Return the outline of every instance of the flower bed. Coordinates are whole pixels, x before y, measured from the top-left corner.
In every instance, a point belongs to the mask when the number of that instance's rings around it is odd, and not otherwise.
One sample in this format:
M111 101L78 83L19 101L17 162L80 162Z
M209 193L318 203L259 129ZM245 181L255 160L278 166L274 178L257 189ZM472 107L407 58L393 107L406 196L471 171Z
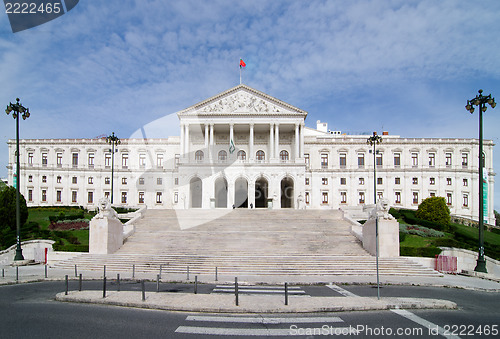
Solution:
M49 226L50 231L51 230L73 230L88 229L89 227L89 221L86 219L80 219L76 220L65 220L51 223Z

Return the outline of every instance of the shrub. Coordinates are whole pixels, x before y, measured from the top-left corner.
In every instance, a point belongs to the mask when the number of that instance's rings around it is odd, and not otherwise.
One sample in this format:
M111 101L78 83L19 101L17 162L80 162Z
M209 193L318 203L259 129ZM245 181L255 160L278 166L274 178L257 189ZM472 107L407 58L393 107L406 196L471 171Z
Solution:
M440 248L436 247L402 247L404 246L400 247L400 255L403 256L425 257L434 257L439 254L440 254L442 250Z
M450 222L450 212L445 200L443 197L429 197L421 202L415 214L417 218L433 222L444 225L448 225Z
M389 210L389 212L395 219L399 219L403 217L402 216L401 213L397 210L391 207Z
M16 189L12 187L8 187L0 191L0 228L8 227L12 230L16 230ZM21 193L20 196L20 224L21 226L25 224L28 217L28 210L27 205L25 199Z

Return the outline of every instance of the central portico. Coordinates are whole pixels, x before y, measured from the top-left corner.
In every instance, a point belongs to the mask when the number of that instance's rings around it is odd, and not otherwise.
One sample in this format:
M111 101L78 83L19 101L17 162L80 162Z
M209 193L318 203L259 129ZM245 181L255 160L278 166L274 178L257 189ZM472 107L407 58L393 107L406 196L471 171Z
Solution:
M179 208L233 208L266 208L270 206L274 208L303 208L304 176L305 171L304 150L304 121L308 113L295 107L245 85L239 85L233 88L188 108L178 113L181 128L180 141L180 156L178 160L178 167L181 190Z

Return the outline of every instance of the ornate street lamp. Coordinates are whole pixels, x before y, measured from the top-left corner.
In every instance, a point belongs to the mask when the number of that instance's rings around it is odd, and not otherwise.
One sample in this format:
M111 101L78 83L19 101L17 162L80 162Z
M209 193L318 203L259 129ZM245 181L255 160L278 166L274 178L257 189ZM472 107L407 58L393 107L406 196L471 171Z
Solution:
M15 261L20 260L24 260L22 253L21 243L20 238L20 176L20 166L19 135L19 116L22 116L23 120L27 119L30 115L29 108L26 108L20 104L20 99L16 97L16 104L10 103L7 107L5 111L8 116L12 111L12 115L16 122L16 183L16 223L17 237L16 244L17 242L16 253L14 259Z
M467 100L467 104L465 107L472 115L474 111L474 106L479 106L479 246L477 264L474 271L487 273L486 264L484 257L484 215L483 198L484 200L483 191L483 169L484 165L483 154L483 141L482 118L482 113L487 110L486 104L490 104L491 108L495 108L496 104L494 99L491 95L485 96L482 95L483 90L481 88L475 98Z
M373 147L374 181L374 193L375 215L375 226L376 248L376 260L377 282L377 296L380 300L380 294L379 271L379 252L378 229L378 225L377 204L377 189L376 166L376 145L382 143L382 137L378 136L376 132L373 132L373 136L369 137L366 143Z
M111 150L112 154L112 164L111 168L112 172L111 181L111 204L113 204L113 195L114 175L114 160L115 146L119 145L121 143L120 139L116 136L115 135L113 131L112 135L108 136L106 139L107 143L108 143L113 146Z

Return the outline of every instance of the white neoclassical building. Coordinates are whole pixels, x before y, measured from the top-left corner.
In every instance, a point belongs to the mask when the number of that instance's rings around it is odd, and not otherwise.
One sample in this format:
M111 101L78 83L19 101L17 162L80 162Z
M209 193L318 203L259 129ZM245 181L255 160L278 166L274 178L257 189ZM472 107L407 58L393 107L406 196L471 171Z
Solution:
M327 124L318 121L316 130L304 126L307 112L245 85L239 85L179 112L181 136L171 136L160 139L122 139L114 156L113 199L115 205L131 206L146 205L150 208L184 209L195 208L287 208L360 210L367 204L373 204L374 180L378 181L376 196L388 198L392 205L407 208L416 208L421 201L430 196L444 196L453 215L477 219L479 211L478 139L404 138L384 132L382 143L377 146L375 179L372 149L367 143L368 135L350 135L329 131ZM21 140L21 190L30 206L51 205L78 205L93 209L101 197L111 195L111 168L113 157L105 138L97 139L51 139ZM493 202L494 197L493 142L487 139L484 143L487 221L494 222ZM9 183L13 183L15 164L15 140L9 140Z

